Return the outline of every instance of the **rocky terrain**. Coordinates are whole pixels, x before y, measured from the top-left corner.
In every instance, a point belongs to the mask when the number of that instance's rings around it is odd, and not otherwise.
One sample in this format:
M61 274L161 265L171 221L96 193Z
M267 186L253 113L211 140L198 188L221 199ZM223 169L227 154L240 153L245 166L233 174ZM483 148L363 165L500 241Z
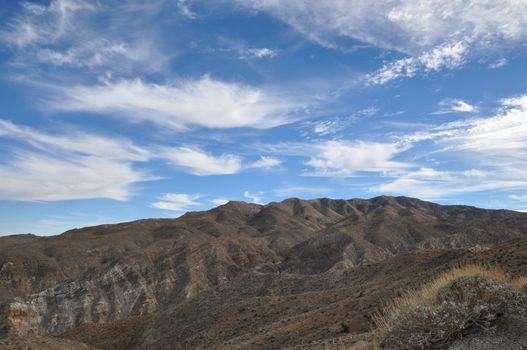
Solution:
M209 211L189 213L177 219L154 219L73 230L52 238L25 235L0 237L0 337L8 339L0 342L0 348L13 349L29 347L19 342L76 342L78 349L241 349L320 348L324 342L336 340L351 345L363 341L372 327L372 314L386 302L410 286L420 284L452 266L467 263L495 264L515 275L527 274L527 214L501 210L486 210L463 206L443 206L410 198L382 196L368 200L292 199L263 206L234 201Z

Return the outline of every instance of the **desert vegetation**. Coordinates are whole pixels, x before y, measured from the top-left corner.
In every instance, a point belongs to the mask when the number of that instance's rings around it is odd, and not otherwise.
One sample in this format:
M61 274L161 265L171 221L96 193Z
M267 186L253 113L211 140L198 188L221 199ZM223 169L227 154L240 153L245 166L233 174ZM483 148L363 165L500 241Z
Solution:
M417 349L446 349L450 343L472 332L479 331L491 331L499 319L505 316L517 315L523 317L527 316L527 298L525 294L527 283L527 277L514 278L498 269L474 265L455 268L444 273L437 278L420 289L411 290L392 301L376 317L375 346L382 349L406 350Z

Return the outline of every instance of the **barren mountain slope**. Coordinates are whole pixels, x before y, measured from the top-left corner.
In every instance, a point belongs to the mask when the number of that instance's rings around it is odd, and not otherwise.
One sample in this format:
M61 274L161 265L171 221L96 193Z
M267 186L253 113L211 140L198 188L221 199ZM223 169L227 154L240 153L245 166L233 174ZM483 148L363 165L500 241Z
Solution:
M484 251L454 250L447 251L427 250L405 253L381 262L344 271L307 275L277 274L243 275L174 307L156 313L148 318L138 318L126 322L120 321L106 325L85 325L69 331L62 336L71 339L85 342L103 349L274 349L304 346L309 349L319 349L322 342L334 339L361 339L360 335L369 331L372 325L372 314L380 309L386 302L412 286L419 286L454 266L469 264L488 264L502 268L515 276L527 275L527 238L509 242ZM133 330L134 337L130 337L126 330Z
M238 202L232 202L209 211L189 213L177 219L151 219L113 225L105 225L69 231L59 236L45 238L27 235L0 237L0 334L13 333L22 335L27 333L56 334L85 323L101 323L125 318L132 315L142 315L179 304L215 286L221 285L241 275L253 274L251 278L261 279L260 274L282 272L308 274L340 270L381 261L399 253L426 248L467 248L479 245L488 246L524 235L527 231L527 214L505 211L493 211L461 206L444 206L403 197L383 197L366 200L335 200L327 199L309 200L291 199L263 206ZM304 284L304 276L293 276Z

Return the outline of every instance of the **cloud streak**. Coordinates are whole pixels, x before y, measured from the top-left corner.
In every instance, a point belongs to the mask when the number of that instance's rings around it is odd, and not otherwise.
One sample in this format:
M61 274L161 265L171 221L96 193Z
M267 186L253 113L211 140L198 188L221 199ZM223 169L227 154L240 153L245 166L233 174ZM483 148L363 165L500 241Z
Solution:
M12 122L0 120L0 137L8 137L19 141L22 145L13 152L11 158L5 153L4 163L0 167L0 175L3 180L0 185L0 199L31 201L37 200L48 201L76 199L105 198L119 200L127 200L134 192L134 185L139 182L152 180L156 178L132 166L134 162L147 160L150 154L147 150L134 145L126 139L114 139L81 132L73 132L68 136L47 134L13 124Z
M466 102L461 99L456 99L448 98L439 102L439 110L433 114L440 114L461 113L473 113L478 111L477 107Z
M430 153L447 160L450 165L457 168L463 167L467 170L439 170L428 167L413 169L400 175L390 182L376 186L371 189L377 192L402 193L413 193L424 198L435 199L448 197L452 195L486 191L513 191L527 189L527 182L524 175L527 170L527 140L525 136L527 132L527 97L524 95L506 99L501 101L502 106L496 115L485 118L476 118L444 124L427 131L419 132L402 138L398 141L411 147L416 147L424 142L433 142L434 148Z
M108 81L99 85L81 85L59 89L58 96L47 104L48 108L58 111L74 111L100 113L113 117L118 117L130 121L150 122L175 131L181 131L193 126L211 128L237 128L244 127L262 129L271 128L293 122L299 118L297 114L302 108L302 103L287 98L272 92L236 83L215 80L207 75L199 79L182 81L174 84L161 84L149 83L139 79L130 80Z
M334 0L321 1L315 0L292 0L288 1L264 0L238 0L238 5L253 11L265 12L285 22L308 39L326 47L346 51L355 48L358 41L364 44L405 54L404 58L389 62L376 71L366 76L365 81L368 85L381 85L399 78L411 78L419 74L424 74L459 68L472 59L505 54L527 39L527 20L523 14L527 12L527 2L513 0L506 0L498 2L490 0L447 1L439 0L398 0L380 1L352 0L348 1ZM489 66L491 68L499 68L508 62L504 57Z
M238 0L239 4L252 10L265 11L287 23L311 40L330 47L338 47L343 45L338 38L352 38L382 48L394 50L415 55L443 44L468 41L480 49L491 49L504 43L525 39L527 31L527 22L523 14L527 12L527 2L508 0L498 2L487 0L452 1L432 0L424 2L419 0L368 1L360 0L341 1L337 0L329 0L322 2L315 0L291 0L286 2L273 0Z
M180 212L188 211L190 208L203 205L203 204L196 201L204 196L197 194L192 195L180 193L166 193L159 197L158 196L159 201L152 203L151 206L158 209Z
M365 80L368 85L381 85L400 78L411 78L415 76L419 73L424 73L437 72L444 69L451 70L461 67L466 61L467 49L464 43L459 42L455 44L447 44L436 47L415 57L410 57L394 61L387 64L375 72L370 74L366 75Z
M208 153L197 147L174 147L176 148L164 149L160 155L164 159L168 160L171 165L181 168L192 174L201 176L214 175L225 175L237 173L242 170L242 158L238 156L230 154L224 154L217 156Z
M22 3L22 10L8 21L0 33L0 41L15 49L14 66L36 68L38 64L66 68L80 68L99 73L107 69L124 73L133 69L145 72L160 71L165 64L166 56L157 47L155 38L145 36L144 32L137 29L138 25L148 18L142 8L143 17L139 17L130 2L122 3L110 1L97 3L81 0L53 0L47 5L31 2ZM113 17L113 26L104 26L104 31L97 22L107 16ZM126 20L133 18L133 22Z
M346 177L353 176L362 172L392 172L410 167L407 163L396 161L393 159L398 155L407 149L394 143L377 143L358 141L360 142L337 141L333 140L316 144L314 148L315 153L305 164L311 167L313 171L309 171L304 175L317 176Z
M242 157L234 154L214 155L199 148L190 146L168 147L156 145L140 146L125 138L104 136L73 130L66 130L66 134L50 134L15 124L9 121L0 120L0 138L10 138L18 143L4 151L4 162L0 166L0 176L4 179L0 184L0 199L28 201L49 201L79 199L104 198L125 201L135 194L135 185L140 182L155 180L159 178L137 168L137 163L147 163L153 160L161 160L186 173L202 176L235 174L249 168L269 168L279 165L281 161L273 157L260 156L258 160L246 163ZM169 198L178 199L174 196L165 198L164 202L170 202Z

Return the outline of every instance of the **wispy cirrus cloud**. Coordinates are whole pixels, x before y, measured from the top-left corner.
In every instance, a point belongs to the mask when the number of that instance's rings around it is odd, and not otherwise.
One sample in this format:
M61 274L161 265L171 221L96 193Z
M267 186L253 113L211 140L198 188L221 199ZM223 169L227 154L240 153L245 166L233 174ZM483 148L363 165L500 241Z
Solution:
M14 53L13 66L20 68L30 68L34 71L40 65L48 65L63 68L80 68L95 72L102 72L107 69L117 72L127 73L134 71L150 72L161 70L167 62L167 56L157 47L157 40L139 29L144 20L149 18L143 14L162 9L159 1L151 1L148 12L145 6L138 6L132 2L120 2L110 1L97 3L81 0L52 0L46 5L35 2L21 2L21 10L0 29L0 41L11 47ZM99 22L106 17L113 17L112 26L101 26ZM144 16L136 16L140 12ZM126 20L134 18L133 22Z
M474 169L459 171L439 170L432 168L422 168L405 173L394 180L387 183L372 187L371 190L381 193L411 193L420 198L435 200L448 198L457 195L462 195L470 193L488 191L509 191L527 188L527 180L518 177L517 173L511 169L501 169L500 173L494 170L490 171L485 171Z
M508 61L506 58L500 58L493 62L488 65L488 68L493 69L498 69L507 65Z
M495 115L465 119L439 125L418 124L422 131L400 135L395 134L381 142L342 139L293 144L278 144L260 147L267 151L299 157L310 157L303 163L309 167L303 175L330 177L357 177L366 176L378 184L370 187L371 191L381 193L408 194L429 199L444 199L463 194L488 191L503 192L518 191L527 189L527 181L523 179L527 169L527 118L527 96L522 95L500 100L500 106ZM461 100L451 100L441 105L452 113L469 113L475 111L475 107Z
M58 88L57 97L47 103L47 107L56 111L75 111L99 113L128 120L152 123L178 131L194 126L210 128L235 128L244 127L264 129L286 124L296 121L303 110L304 103L277 93L237 83L217 80L205 75L203 78L182 81L172 84L161 84L149 83L140 79L109 81L96 85L81 85Z
M285 2L270 0L239 0L239 4L252 10L265 11L287 23L310 39L328 47L338 47L345 44L339 43L339 38L352 38L378 47L413 54L432 49L439 45L464 41L469 41L480 49L492 49L497 45L523 39L527 36L527 22L523 15L527 10L527 4L521 1L511 0L496 2L485 0L471 0L462 2L435 0L424 2L418 0L372 1L354 0L349 1L331 0L322 2L314 0L293 0Z
M461 99L449 98L441 100L438 104L439 109L433 114L440 114L461 113L473 113L478 111L477 107Z
M275 157L265 156L261 156L259 159L251 163L246 167L251 168L264 168L266 169L275 167L281 164L282 164L282 160L279 159Z
M145 181L154 180L156 177L135 168L134 163L146 161L151 156L149 150L136 146L127 139L106 137L72 130L69 135L43 133L27 127L19 126L11 122L0 120L0 138L11 138L19 142L20 146L4 151L4 160L0 167L0 175L4 179L0 184L0 199L31 201L49 201L73 199L105 198L119 200L127 200L134 194L134 184Z
M393 80L401 78L411 78L420 73L438 72L444 69L451 70L461 67L466 61L468 52L466 45L462 42L452 44L444 44L422 53L420 55L397 60L389 63L373 73L366 75L365 80L368 85L380 85L385 84Z
M176 3L178 9L181 14L189 19L193 19L191 20L197 19L197 14L192 10L191 5L191 1L187 0L177 0Z
M527 202L527 194L520 195L514 194L512 195L510 195L509 198L512 199L516 201Z
M318 176L343 177L350 177L362 172L392 172L411 167L406 163L394 160L394 157L408 149L395 143L381 143L358 141L359 142L339 141L333 140L314 144L314 153L309 160L305 164L311 167L313 171L308 171L305 175Z
M474 57L498 54L502 55L517 44L527 39L527 21L523 15L527 10L527 3L514 0L495 2L488 0L451 1L433 0L424 2L417 0L372 1L356 0L347 1L331 0L322 2L314 0L295 0L284 2L272 0L239 0L238 5L253 10L266 12L288 24L307 38L323 46L336 49L346 50L357 45L357 41L382 49L386 49L403 53L407 57L387 63L378 70L366 76L365 82L370 85L381 85L399 78L410 78L423 73L430 73L459 68ZM493 67L498 68L507 61L497 61Z
M0 198L9 200L32 201L47 201L101 198L120 200L128 200L133 193L133 184L154 179L154 177L136 169L128 162L92 156L78 156L67 160L57 156L22 152L16 155L9 163L0 166L0 175L3 180L0 186Z
M419 169L411 169L394 178L394 180L371 188L377 192L402 193L413 193L424 198L435 199L448 197L452 195L486 191L517 191L527 189L527 182L524 175L527 170L527 141L524 136L527 132L527 97L524 95L501 100L501 109L493 116L482 118L476 118L448 123L401 138L400 142L416 148L424 142L432 142L433 147L428 153L446 159L451 166L466 170L440 170L429 167L423 167Z
M243 157L234 154L224 153L217 155L208 152L197 146L184 146L180 147L173 147L169 148L165 147L159 148L156 153L156 157L166 160L172 165L194 175L202 176L219 175L228 175L237 173L247 169L267 169L275 167L283 162L277 158L268 156L260 156L257 160L250 162L246 162Z
M439 147L438 151L446 152L453 151L469 151L479 153L478 159L487 158L518 159L527 155L527 141L524 136L527 131L527 95L520 96L501 100L500 110L493 116L481 118L474 118L443 124L427 130L407 135L401 138L402 142L414 143L429 140L436 142Z
M276 50L269 48L264 48L249 48L241 49L241 56L239 56L243 59L248 59L255 58L259 59L264 58L273 58L278 56L278 54Z
M250 168L269 168L279 165L281 161L273 157L260 156L256 161L246 161L243 157L233 154L214 155L198 147L187 146L169 147L156 145L140 146L126 138L82 132L75 129L66 129L59 133L48 133L40 131L8 121L0 120L0 138L9 138L16 141L16 145L5 147L3 162L0 166L0 175L4 180L0 185L0 199L28 201L54 201L58 200L104 198L119 200L127 200L135 194L135 185L140 182L156 180L158 177L138 168L139 163L147 163L153 160L161 160L167 162L178 170L195 175L202 176L234 174Z
M113 159L133 161L145 161L151 157L151 152L145 148L136 145L129 140L124 138L113 136L114 137L103 136L81 132L77 130L65 130L59 134L51 134L35 130L35 129L19 125L7 120L0 120L0 137L16 139L29 144L40 151L49 152L65 152L73 154L85 155Z
M237 173L242 170L242 157L231 154L223 154L216 156L209 153L197 147L186 146L184 147L178 147L162 149L160 156L165 159L171 164L192 174L201 176L214 175L225 175Z
M81 18L83 13L93 14L97 11L97 7L89 2L81 0L52 0L47 6L34 2L28 2L22 3L22 10L18 15L8 22L7 29L0 33L0 38L5 42L13 45L19 48L25 48L29 46L36 46L44 44L50 44L67 37L72 34L72 29L78 19Z
M196 201L203 197L202 195L196 194L172 193L166 193L157 198L160 200L151 204L152 207L159 209L180 212L188 211L191 208L204 205L201 203Z

